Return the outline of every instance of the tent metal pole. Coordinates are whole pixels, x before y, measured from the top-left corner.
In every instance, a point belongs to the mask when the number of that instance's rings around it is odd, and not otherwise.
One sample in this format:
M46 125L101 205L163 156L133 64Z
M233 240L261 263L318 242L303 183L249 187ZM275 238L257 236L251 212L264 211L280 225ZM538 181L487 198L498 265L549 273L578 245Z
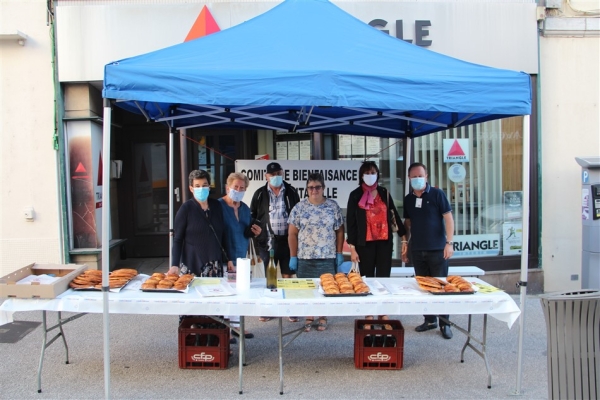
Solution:
M110 156L111 132L111 108L109 99L104 99L103 131L102 170L102 274L103 312L103 332L104 354L104 372L105 394L106 399L110 399L110 370L109 325L109 304L108 300L109 292L109 279L108 277L110 265L110 213L110 171L111 167Z
M522 237L521 260L521 273L520 280L518 284L520 288L520 306L521 312L519 330L518 353L518 358L516 388L515 392L516 396L521 394L523 355L523 343L524 339L526 298L528 273L529 235L529 223L530 197L529 193L530 185L530 115L523 116L523 164L522 187L523 191L522 218Z
M174 226L173 226L174 194L174 151L174 140L175 128L170 125L169 132L169 197L169 262L169 269L173 264L172 256L173 238Z

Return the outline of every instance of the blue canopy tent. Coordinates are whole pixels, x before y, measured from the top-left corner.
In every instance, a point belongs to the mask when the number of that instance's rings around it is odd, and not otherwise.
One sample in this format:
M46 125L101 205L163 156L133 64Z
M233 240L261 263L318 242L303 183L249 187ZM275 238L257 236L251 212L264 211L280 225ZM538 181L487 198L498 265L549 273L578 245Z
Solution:
M103 96L105 100L103 159L110 159L110 137L111 111L108 100L125 109L142 114L149 120L167 123L171 133L171 164L174 130L194 127L255 128L303 132L339 133L401 138L413 138L443 130L511 116L529 115L531 111L530 77L526 73L499 69L473 64L423 49L390 36L360 21L326 0L286 0L269 11L241 24L208 36L142 55L110 63L105 68ZM104 286L108 283L109 203L110 163L106 162L103 175L103 237L102 241ZM108 320L108 290L105 291L105 382L109 382ZM526 282L528 232L524 223L522 281ZM524 157L528 157L528 118L525 119ZM529 184L528 160L524 160L524 188ZM524 209L528 211L528 196L525 190ZM109 394L109 383L105 388Z

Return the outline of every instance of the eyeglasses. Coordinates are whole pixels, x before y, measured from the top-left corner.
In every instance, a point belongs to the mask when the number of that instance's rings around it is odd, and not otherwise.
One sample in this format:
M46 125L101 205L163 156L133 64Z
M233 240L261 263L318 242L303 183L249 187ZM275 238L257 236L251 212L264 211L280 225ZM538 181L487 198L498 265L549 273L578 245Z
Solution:
M320 185L318 186L308 186L307 189L309 191L318 191L322 189L324 187Z

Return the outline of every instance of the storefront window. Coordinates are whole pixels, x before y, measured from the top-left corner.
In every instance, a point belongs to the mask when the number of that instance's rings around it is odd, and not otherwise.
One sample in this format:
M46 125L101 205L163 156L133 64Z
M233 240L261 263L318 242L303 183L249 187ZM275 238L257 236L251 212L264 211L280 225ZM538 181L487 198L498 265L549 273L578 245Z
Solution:
M431 185L444 190L452 205L455 224L455 258L464 257L476 257L521 254L522 213L522 117L513 117L445 131L414 139L414 160L426 165L428 169L428 180Z

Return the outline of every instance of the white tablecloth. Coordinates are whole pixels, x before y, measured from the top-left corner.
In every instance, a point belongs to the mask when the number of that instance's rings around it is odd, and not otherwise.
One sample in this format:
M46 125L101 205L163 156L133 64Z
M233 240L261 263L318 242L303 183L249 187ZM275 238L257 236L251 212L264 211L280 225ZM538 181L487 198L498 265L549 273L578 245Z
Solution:
M509 295L501 291L486 294L478 293L471 295L433 295L419 290L414 278L366 278L367 282L372 288L378 282L387 288L398 287L408 288L406 293L373 295L356 297L325 297L315 289L310 298L273 298L265 295L264 280L253 282L250 293L223 297L202 297L193 287L186 293L144 292L125 288L118 293L109 293L109 312L121 314L209 315L278 316L312 316L317 315L338 316L385 315L429 315L487 314L508 324L509 329L521 313L518 306ZM34 311L38 310L93 313L103 313L102 292L83 292L70 289L54 299L7 299L0 306L0 325L12 322L13 313L19 311ZM487 284L476 278L468 278L472 282Z

